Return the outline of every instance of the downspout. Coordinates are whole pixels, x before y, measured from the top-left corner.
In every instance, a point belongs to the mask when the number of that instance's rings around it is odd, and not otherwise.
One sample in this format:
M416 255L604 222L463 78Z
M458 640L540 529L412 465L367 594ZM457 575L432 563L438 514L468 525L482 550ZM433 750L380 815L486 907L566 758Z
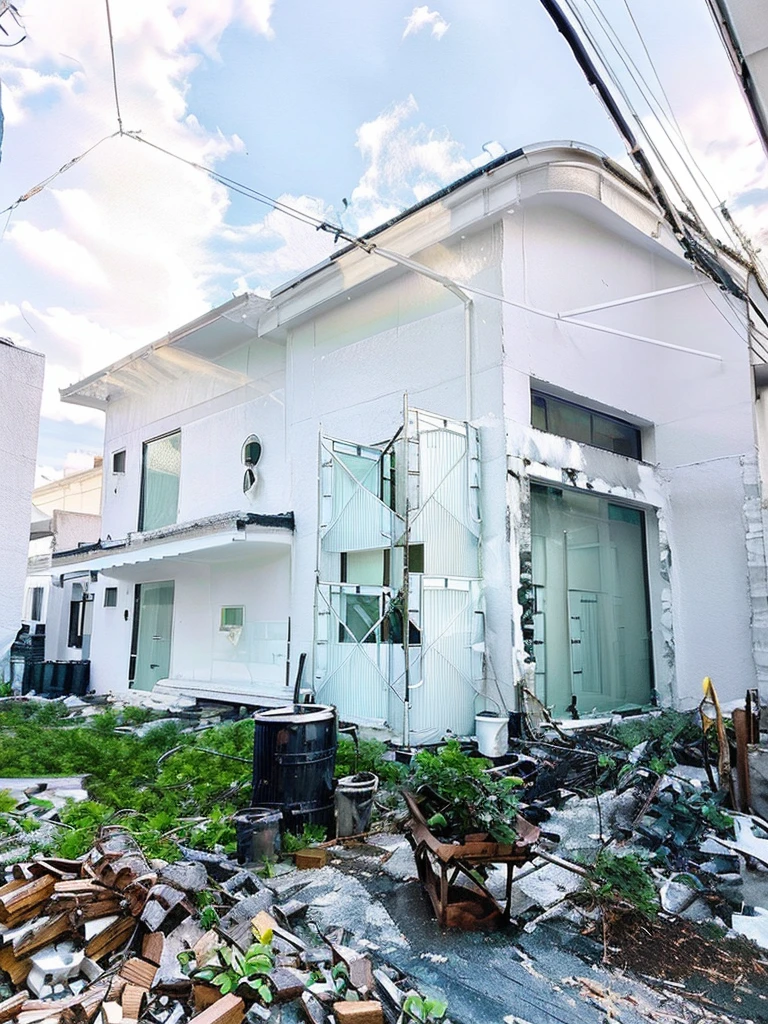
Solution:
M398 264L439 284L460 299L464 308L464 356L465 392L465 420L470 423L472 416L472 352L474 340L474 300L463 288L450 278L424 265L392 251L380 247L372 243L366 243L363 247L367 252Z

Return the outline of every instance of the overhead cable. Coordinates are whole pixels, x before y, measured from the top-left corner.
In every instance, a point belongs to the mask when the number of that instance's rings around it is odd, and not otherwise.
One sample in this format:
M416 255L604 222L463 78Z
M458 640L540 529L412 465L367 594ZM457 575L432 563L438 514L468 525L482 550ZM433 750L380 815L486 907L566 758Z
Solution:
M43 191L49 184L59 176L69 170L100 145L109 139L117 137L121 132L115 132L110 135L104 137L100 139L82 153L73 158L41 182L34 186L29 190L0 212L0 216L14 209L24 202Z
M109 0L105 0L110 50L113 83L116 112L119 134L123 134L123 127L119 99L115 54L114 41Z

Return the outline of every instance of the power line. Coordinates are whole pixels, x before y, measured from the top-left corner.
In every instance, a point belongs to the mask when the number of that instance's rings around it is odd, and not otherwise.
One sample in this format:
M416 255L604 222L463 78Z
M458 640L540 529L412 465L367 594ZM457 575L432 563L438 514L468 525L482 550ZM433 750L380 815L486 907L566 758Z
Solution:
M678 121L645 42L629 6L628 0L623 1L668 108L668 115L649 83L614 29L600 6L599 0L586 0L599 24L630 75L634 83L680 160L685 164L686 162L675 141L670 135L659 115L659 111L672 129L673 125L675 133L686 153L691 164L711 193L708 199L692 172L688 170L692 180L707 203L714 211L721 203L717 192L693 154ZM653 109L655 103L657 110ZM711 203L713 197L715 202Z
M73 158L41 182L34 186L4 209L0 211L0 216L18 207L21 203L30 199L44 190L56 178L70 169L105 141L118 136L121 132L115 132L110 135L106 136L99 140L79 155Z
M105 1L111 60L112 75L113 81L115 104L119 134L123 135L123 128L119 100L114 43L114 41L109 0Z

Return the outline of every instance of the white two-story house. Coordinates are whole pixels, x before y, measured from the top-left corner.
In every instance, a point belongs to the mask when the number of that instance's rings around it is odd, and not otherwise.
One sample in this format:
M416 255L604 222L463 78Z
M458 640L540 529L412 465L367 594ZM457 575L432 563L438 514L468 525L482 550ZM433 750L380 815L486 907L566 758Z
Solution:
M447 731L471 735L477 710L513 710L525 685L561 718L574 704L582 714L657 701L690 706L699 699L702 676L712 675L724 700L736 698L765 677L768 615L755 389L744 299L747 273L735 256L721 251L721 281L692 266L644 187L592 150L562 144L518 150L486 165L264 298L241 296L63 392L62 398L106 411L102 537L90 550L55 554L54 573L79 581L94 604L90 678L97 691L162 686L199 696L266 704L290 699L301 662L301 686L351 719L426 742Z

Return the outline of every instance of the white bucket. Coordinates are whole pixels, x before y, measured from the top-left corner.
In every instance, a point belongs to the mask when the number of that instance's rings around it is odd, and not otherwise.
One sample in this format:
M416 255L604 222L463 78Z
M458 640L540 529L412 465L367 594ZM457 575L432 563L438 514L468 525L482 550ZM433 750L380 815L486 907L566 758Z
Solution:
M476 717L476 739L479 751L484 757L497 758L504 756L507 752L508 746L508 716L499 716L490 712L481 712Z

